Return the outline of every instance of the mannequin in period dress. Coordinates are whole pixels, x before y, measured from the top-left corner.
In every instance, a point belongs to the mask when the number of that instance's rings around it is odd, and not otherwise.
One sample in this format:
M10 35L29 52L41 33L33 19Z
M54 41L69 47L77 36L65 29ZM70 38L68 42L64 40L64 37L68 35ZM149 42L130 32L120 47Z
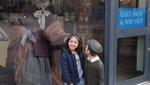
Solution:
M30 6L24 7L20 16L22 18L13 26L17 29L18 29L17 33L11 41L8 48L8 57L6 63L6 67L14 73L14 80L16 81L17 85L55 85L53 84L52 83L52 74L50 67L53 67L53 62L52 58L54 51L55 44L56 45L62 44L61 43L66 36L65 32L63 32L62 29L52 13L46 8L49 6L50 2L49 0L32 0L32 3L34 3ZM54 27L61 30L61 31L60 31L62 35L60 35L55 38L55 36L53 36L53 41L47 38L51 37L51 35L47 35L44 30Z

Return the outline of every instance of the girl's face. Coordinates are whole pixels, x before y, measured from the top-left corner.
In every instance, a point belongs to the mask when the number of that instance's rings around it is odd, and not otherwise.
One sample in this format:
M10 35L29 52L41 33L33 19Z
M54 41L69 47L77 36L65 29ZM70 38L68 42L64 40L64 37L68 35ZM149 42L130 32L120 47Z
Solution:
M79 40L74 37L71 37L69 41L68 42L69 49L74 51L78 46L79 42L77 41Z
M47 0L38 4L40 8L44 10L45 9L49 6L50 3L49 0Z

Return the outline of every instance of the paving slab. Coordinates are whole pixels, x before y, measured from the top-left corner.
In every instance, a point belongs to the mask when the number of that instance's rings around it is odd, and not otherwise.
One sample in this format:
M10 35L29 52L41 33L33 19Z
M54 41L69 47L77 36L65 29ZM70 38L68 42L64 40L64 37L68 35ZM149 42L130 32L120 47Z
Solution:
M148 81L143 82L135 85L150 85L150 82Z

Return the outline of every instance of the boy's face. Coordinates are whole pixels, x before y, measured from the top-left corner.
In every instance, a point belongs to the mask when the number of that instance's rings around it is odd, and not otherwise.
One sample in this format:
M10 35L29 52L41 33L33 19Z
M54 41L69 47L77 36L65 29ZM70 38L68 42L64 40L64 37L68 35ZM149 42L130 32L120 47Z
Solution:
M86 45L85 50L85 51L89 56L89 52L88 45Z

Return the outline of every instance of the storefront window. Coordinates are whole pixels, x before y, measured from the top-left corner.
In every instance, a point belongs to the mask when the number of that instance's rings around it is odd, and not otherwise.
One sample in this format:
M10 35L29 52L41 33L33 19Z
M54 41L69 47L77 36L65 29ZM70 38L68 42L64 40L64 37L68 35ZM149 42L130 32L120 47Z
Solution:
M63 48L62 44L63 40L67 37L65 34L69 35L72 34L78 34L81 38L83 42L83 47L85 47L87 43L87 40L91 39L95 39L100 42L104 48L104 42L105 20L105 0L0 0L0 58L0 85L20 85L24 84L29 85L27 84L40 85L51 85L51 81L46 80L51 80L50 75L52 78L53 85L63 85L61 77L60 57L62 48ZM103 62L103 53L100 53L99 56ZM45 30L49 30L46 33ZM53 28L54 30L50 29Z
M124 28L138 27L142 27L146 26L146 20L147 22L146 18L147 20L146 16L147 10L146 12L147 3L146 5L147 1L148 0L119 0L118 13L118 27L119 29Z
M144 63L145 55L144 51L145 47L145 36L138 36L134 37L122 38L118 39L117 52L117 62L116 66L117 64L116 77L116 82L118 82L126 80L137 77L138 76L140 76L144 74Z

